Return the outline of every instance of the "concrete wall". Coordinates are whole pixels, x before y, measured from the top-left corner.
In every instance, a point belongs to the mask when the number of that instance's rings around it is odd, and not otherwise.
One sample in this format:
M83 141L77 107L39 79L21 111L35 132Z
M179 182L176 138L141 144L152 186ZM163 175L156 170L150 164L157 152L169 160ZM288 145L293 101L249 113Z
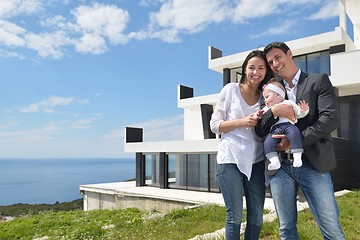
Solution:
M83 202L85 211L91 210L102 209L116 209L116 199L114 194L110 194L100 193L88 191L84 192L84 198Z
M359 65L360 55L360 50L357 51L341 53L331 55L331 74L330 78L332 83L335 87L339 89L339 95L341 96L358 95L360 91L360 87L359 78L354 76L349 69L357 69Z
M136 208L142 211L150 211L167 212L172 210L186 207L196 205L195 203L187 202L180 202L167 199L155 198L150 197L146 196L124 194L120 193L113 194L107 193L99 193L87 191L84 191L84 211L96 210L101 209L115 209Z

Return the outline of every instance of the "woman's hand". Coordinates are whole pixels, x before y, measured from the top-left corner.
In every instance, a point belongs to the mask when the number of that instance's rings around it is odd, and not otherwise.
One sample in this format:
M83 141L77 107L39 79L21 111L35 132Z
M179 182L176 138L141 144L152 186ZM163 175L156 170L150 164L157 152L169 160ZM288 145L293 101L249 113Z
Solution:
M241 119L231 120L221 122L219 127L219 131L223 133L233 130L237 128L249 128L254 127L256 126L258 121L257 114L255 113L253 113Z
M259 111L256 112L247 116L243 119L243 123L244 123L243 127L250 128L250 127L254 127L256 126L258 121L258 117Z

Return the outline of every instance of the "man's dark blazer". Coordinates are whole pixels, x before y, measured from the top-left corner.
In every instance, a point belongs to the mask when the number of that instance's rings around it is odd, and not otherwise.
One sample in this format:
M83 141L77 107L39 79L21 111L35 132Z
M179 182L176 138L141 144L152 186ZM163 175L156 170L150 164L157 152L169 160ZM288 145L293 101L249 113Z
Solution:
M303 159L304 161L308 160L320 172L324 173L336 167L336 161L331 134L338 126L339 120L339 112L336 94L327 74L309 74L302 72L301 73L297 86L296 102L303 100L309 104L309 113L303 118L299 119L296 125L302 133L303 145L304 150ZM255 130L258 135L262 137L269 133L271 127L277 120L272 115L271 111L267 111L263 117L259 122Z

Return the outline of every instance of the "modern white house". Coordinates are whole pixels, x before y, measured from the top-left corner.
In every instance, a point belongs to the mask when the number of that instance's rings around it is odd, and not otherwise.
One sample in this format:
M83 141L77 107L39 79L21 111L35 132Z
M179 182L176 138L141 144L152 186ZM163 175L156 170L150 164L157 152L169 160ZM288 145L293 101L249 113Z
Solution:
M338 167L331 172L335 190L360 187L360 159L356 157L360 155L360 84L360 58L360 0L339 0L339 26L332 31L286 42L291 49L298 66L303 70L309 73L327 73L337 92L341 116L339 129L333 133ZM155 188L168 189L177 189L210 192L219 192L215 177L216 159L219 137L212 133L209 128L209 122L216 103L218 94L202 96L194 96L192 87L178 85L178 107L183 109L184 115L184 139L179 141L143 142L143 129L129 127L125 128L125 135L124 152L133 152L136 156L136 187L150 186ZM223 81L218 84L224 85L230 82L238 82L241 75L241 66L245 58L251 50L222 57L222 51L209 45L208 52L208 63L209 69L223 74ZM116 195L117 190L94 188L80 185L80 190L84 195L84 210L94 209L89 206L95 202L100 201L100 193L107 195L109 207L114 202L122 200L111 196Z

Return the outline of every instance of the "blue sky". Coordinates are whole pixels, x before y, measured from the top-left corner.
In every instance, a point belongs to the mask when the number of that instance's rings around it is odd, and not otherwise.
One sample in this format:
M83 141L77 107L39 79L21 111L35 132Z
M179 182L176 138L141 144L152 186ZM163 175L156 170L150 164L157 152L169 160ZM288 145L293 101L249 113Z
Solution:
M21 157L44 158L67 157L131 157L135 155L123 153L123 131L126 126L143 127L145 141L183 140L183 124L182 109L177 108L177 86L181 84L194 88L195 96L218 93L222 86L222 75L208 69L208 45L222 49L224 56L264 46L271 41L286 41L334 30L338 25L338 0L127 0L98 1L76 0L0 0L0 157Z

